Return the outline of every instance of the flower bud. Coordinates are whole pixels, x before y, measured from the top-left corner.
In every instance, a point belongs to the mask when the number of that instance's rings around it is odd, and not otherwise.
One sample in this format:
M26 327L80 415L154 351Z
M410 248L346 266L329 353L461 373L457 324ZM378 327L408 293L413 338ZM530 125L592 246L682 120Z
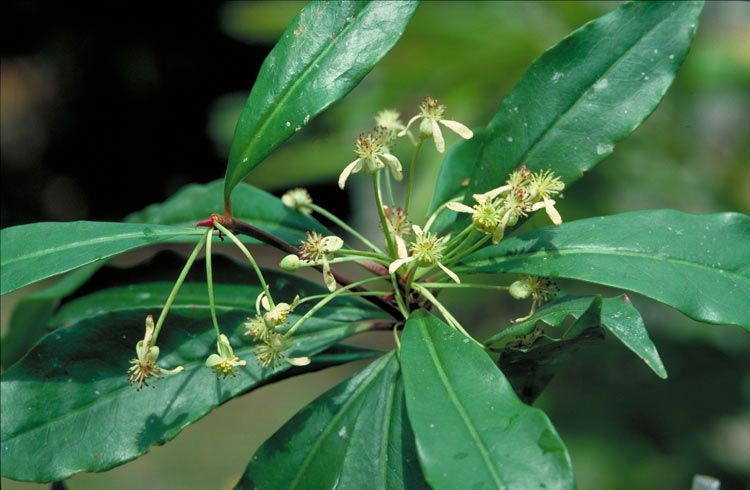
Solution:
M298 256L294 254L290 254L283 258L279 264L280 268L284 270L289 272L293 272L298 270L300 266L300 260Z
M528 298L531 294L532 290L531 286L528 281L522 280L517 280L510 285L509 290L510 295L515 299L519 300Z

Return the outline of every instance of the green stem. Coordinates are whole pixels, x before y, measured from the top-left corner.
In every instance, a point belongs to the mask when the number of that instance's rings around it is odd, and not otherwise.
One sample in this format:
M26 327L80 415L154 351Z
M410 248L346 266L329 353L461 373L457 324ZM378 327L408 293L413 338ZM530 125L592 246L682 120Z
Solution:
M405 206L405 210L408 214L411 198L414 181L415 166L418 155L424 142L424 138L420 137L419 141L416 146L412 158L410 165L409 172L407 178L407 190Z
M452 264L458 262L475 251L487 242L491 238L490 235L486 235L478 241L468 249L459 253L454 256L450 258L451 259L443 264L447 265Z
M424 231L428 231L434 222L437 218L440 212L447 207L448 203L461 200L457 198L448 201L439 206L430 216L426 223L424 227Z
M465 283L457 284L452 282L450 283L434 283L422 282L420 286L431 289L482 289L506 291L510 288L508 286L504 286L484 284L477 284Z
M339 249L336 253L347 256L352 256L370 259L377 259L385 261L390 261L389 257L382 253L369 252L357 250L349 249Z
M382 258L365 258L354 256L349 257L341 257L328 260L328 264L334 264L350 262L357 261L372 261L381 263L385 265L389 265L390 261L386 259ZM315 267L322 264L322 262L315 262L305 261L301 260L299 266L302 267Z
M390 231L390 227L386 218L382 200L380 181L380 172L373 175L374 189L376 204L384 235L385 235L386 239L389 256L394 258L396 249Z
M483 344L479 342L471 336L451 314L427 289L416 283L415 287L434 305L435 305L448 322L450 324L459 331L476 344L484 349L486 348Z
M394 296L396 300L398 306L405 320L409 315L409 311L398 287L397 278L395 273L390 275L393 289Z
M386 276L379 276L377 277L373 277L354 282L346 286L340 288L329 294L301 317L284 335L285 338L290 338L302 324L324 306L334 299L350 289L378 280L383 280Z
M192 265L206 242L208 235L207 231L202 237L192 252L188 259L171 291L161 312L156 324L153 336L152 335L151 346L155 345L160 331L166 318L168 312Z
M345 222L333 214L318 205L310 204L309 207L314 211L322 215L353 236L369 247L374 251L381 254L383 253L381 249L374 244Z
M339 295L345 297L355 297L378 296L385 296L391 293L389 291L363 291L359 292L348 292L345 294ZM324 294L308 296L300 300L298 304L302 304L309 301L320 299L327 297L330 293L328 294Z
M385 176L386 183L385 188L386 186L386 193L389 200L391 206L395 208L396 206L396 202L394 196L392 185L392 178L390 172L386 172L386 178Z
M257 263L250 252L240 240L230 231L225 227L216 221L214 221L214 226L233 241L246 257L250 263L254 270L265 293L271 307L275 307L269 288Z
M450 252L446 255L449 256L453 253L453 251L457 249L457 244L473 231L473 225L469 225L461 231L461 232L446 243L445 248Z
M212 239L214 230L210 227L208 234L206 245L206 252L205 259L206 265L207 283L209 304L211 317L214 329L219 342L221 334L216 313L214 295L212 269Z

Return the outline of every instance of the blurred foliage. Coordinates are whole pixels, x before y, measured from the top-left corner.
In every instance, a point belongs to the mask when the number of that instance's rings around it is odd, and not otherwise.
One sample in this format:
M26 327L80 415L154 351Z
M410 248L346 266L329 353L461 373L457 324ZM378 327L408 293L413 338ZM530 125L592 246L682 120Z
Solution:
M720 477L723 490L747 488L750 472L750 339L739 328L699 325L665 307L637 297L635 301L670 374L666 381L659 380L631 353L611 340L582 349L553 381L537 403L545 409L571 451L581 490L685 489L696 472ZM485 124L532 60L575 28L616 6L608 2L424 2L400 42L352 93L297 134L248 177L249 182L278 192L297 185L315 185L313 191L325 191L352 156L354 137L372 126L374 113L385 106L399 109L406 120L425 95L433 95L448 106L448 116L474 127ZM750 211L750 28L750 2L707 2L690 55L669 92L655 113L609 157L569 190L559 209L566 220L631 210L669 207L691 212ZM123 489L157 484L161 488L231 488L257 446L300 408L360 366L346 366L269 386L224 405L165 447L127 465L103 474L75 476L67 486L73 490L102 488ZM255 50L267 52L303 3L299 2L231 2L221 5L215 20L227 35ZM524 314L522 306L496 294L457 291L444 294L460 319L481 337L494 332L506 321ZM204 125L218 153L225 158L237 117L253 80L247 80L247 92L229 92L217 98ZM442 157L433 148L422 153L415 199L425 210ZM370 195L353 178L349 194L320 192L319 199L345 213L347 194L353 219L366 226L359 211ZM563 283L567 292L584 295L598 290L582 285ZM42 486L3 481L3 489L44 488ZM375 334L366 341L388 345L388 338ZM399 155L409 155L408 143L394 150ZM3 133L7 132L5 97L3 101ZM220 451L205 441L222 439ZM458 138L450 135L445 143L454 145Z

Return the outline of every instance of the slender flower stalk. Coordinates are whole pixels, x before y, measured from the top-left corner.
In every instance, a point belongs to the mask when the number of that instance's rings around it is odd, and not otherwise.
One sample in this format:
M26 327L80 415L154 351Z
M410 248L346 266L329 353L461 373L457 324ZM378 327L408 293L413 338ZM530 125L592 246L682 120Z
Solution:
M407 189L405 205L405 209L408 214L410 208L410 204L414 183L414 177L416 166L416 162L420 151L422 147L424 142L424 138L423 137L419 139L414 151L409 168L409 172L407 176Z
M396 249L393 238L390 232L388 222L385 213L385 209L383 205L380 182L380 175L376 173L373 177L375 199L378 213L381 222L381 226L386 239L388 253L391 257L394 256Z
M431 303L437 307L448 323L476 344L485 350L485 346L472 337L449 311L445 306L440 303L437 299L428 289L418 284L415 286L423 296L425 296Z
M153 335L151 341L151 345L155 345L159 334L170 308L186 277L195 260L205 244L208 236L208 231L201 238L189 257L170 293L156 323Z
M212 267L212 240L214 231L211 227L208 232L208 235L206 243L206 253L205 257L207 281L208 296L211 319L217 337L217 341L221 341L221 334L216 313L214 293Z
M329 211L317 205L310 203L309 208L325 217L350 234L366 245L376 253L382 254L384 252L352 227Z

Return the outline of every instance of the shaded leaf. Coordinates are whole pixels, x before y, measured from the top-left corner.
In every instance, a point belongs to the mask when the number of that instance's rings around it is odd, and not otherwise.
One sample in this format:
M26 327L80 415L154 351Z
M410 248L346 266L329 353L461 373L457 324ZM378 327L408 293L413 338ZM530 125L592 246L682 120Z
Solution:
M263 64L236 127L226 173L224 195L227 201L235 186L256 166L277 147L327 107L347 94L391 48L400 37L418 5L416 1L379 1L357 2L309 2L291 23Z
M393 350L368 367L324 394L307 406L261 446L251 460L237 488L340 488L344 489L377 488L387 489L404 488L427 488L418 465L413 436L406 417L403 388L398 360Z
M535 275L576 279L634 291L671 306L696 320L716 324L737 324L750 331L750 308L746 307L750 294L750 217L737 213L724 213L709 215L693 215L672 210L652 210L631 212L605 217L580 220L523 234L477 252L463 261L467 266L460 269L476 272L516 272Z
M601 298L594 297L587 308L579 314L578 319L559 339L542 334L528 346L521 345L508 347L500 356L498 365L513 386L517 394L525 403L532 404L542 392L552 378L563 365L568 362L575 352L584 344L604 339L604 334L600 327L601 305Z
M325 227L312 218L284 205L280 199L267 192L242 182L233 192L233 216L274 235L289 243L295 243L304 239L305 232L315 230L325 235L331 234ZM213 212L223 212L223 179L206 184L192 184L185 186L164 202L151 205L140 211L131 214L125 219L129 222L193 226L197 221L205 219ZM243 237L244 243L258 243L249 237Z
M574 482L570 460L566 449L546 415L540 410L526 405L517 398L512 387L487 354L468 339L425 311L418 311L409 318L405 327L401 347L401 361L404 378L408 415L416 437L418 454L427 482L436 489L477 488L574 488Z
M689 49L704 2L629 2L576 30L536 60L505 99L483 135L477 135L477 140L458 144L472 150L457 149L445 158L431 208L464 191L456 177L471 179L466 196L502 185L512 170L523 164L533 170L552 169L569 185L613 151L615 143L627 136L654 110L671 84ZM478 159L474 157L477 145L482 146Z
M79 471L102 471L130 460L148 451L151 446L172 439L186 426L200 418L221 403L281 376L321 368L315 361L309 367L292 369L286 363L274 369L262 369L255 360L254 349L242 326L260 289L256 287L246 301L248 308L219 313L219 322L235 348L235 354L249 362L236 377L220 381L204 365L205 358L215 349L215 335L205 309L178 308L171 313L158 340L161 349L160 364L168 368L182 364L186 371L156 382L153 389L145 388L139 393L127 382L126 370L135 353L135 343L142 338L144 317L155 310L138 307L89 316L66 328L51 332L23 359L2 375L1 440L2 474L13 479L43 481L65 478ZM325 308L306 322L295 336L289 356L313 356L349 336L368 329L378 319L352 322L329 319L338 315L336 308ZM324 357L323 366L367 356L371 353L339 351ZM185 306L179 294L174 304ZM295 322L299 315L291 315L290 321ZM188 294L183 301L192 301Z

